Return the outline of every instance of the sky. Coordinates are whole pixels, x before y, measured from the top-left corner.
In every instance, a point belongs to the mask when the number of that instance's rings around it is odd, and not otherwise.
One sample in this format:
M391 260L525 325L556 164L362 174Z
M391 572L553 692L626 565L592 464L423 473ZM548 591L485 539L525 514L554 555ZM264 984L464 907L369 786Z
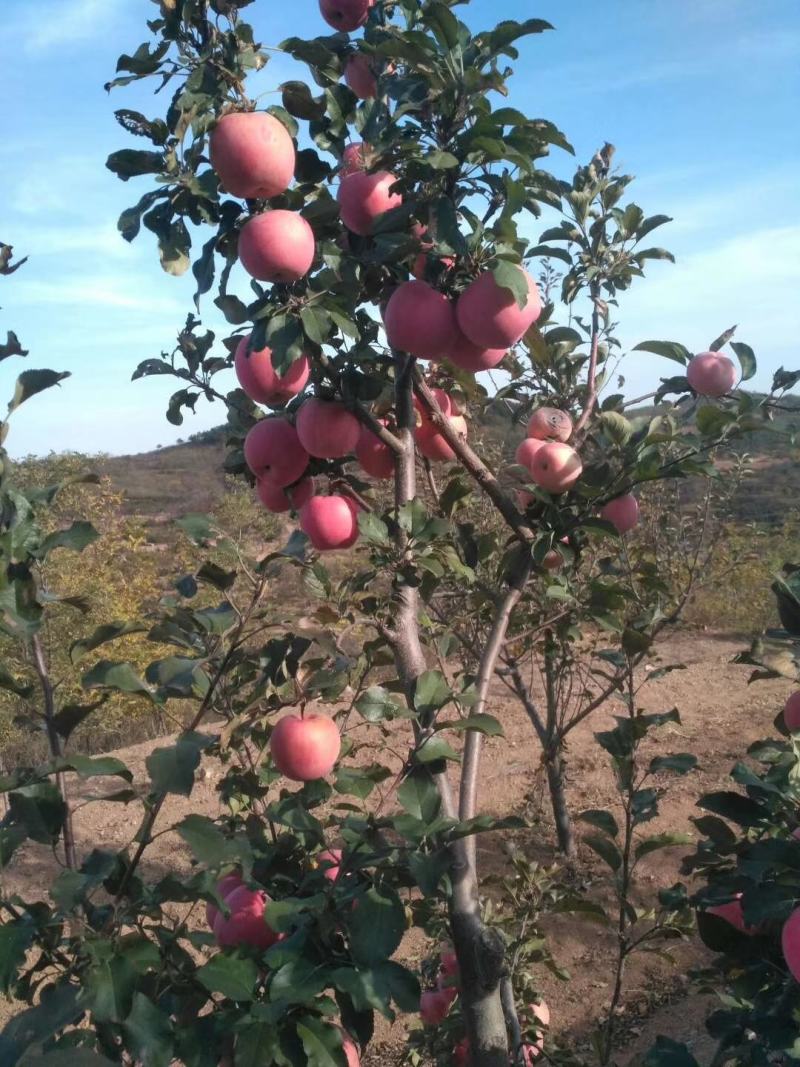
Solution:
M561 126L583 164L605 140L615 143L618 169L637 176L629 195L649 214L669 214L675 221L655 232L652 241L673 251L677 265L655 262L620 302L618 335L627 350L643 339L675 340L698 352L733 323L760 360L755 387L765 387L777 366L800 367L800 225L796 208L800 183L800 4L793 0L474 0L457 13L474 28L488 28L500 18L542 17L553 23L556 31L523 40L508 104ZM145 451L225 421L223 409L200 402L181 427L171 427L164 415L173 379L129 380L138 362L173 347L176 332L192 307L193 277L175 279L160 270L154 237L147 231L129 246L116 231L117 216L149 187L147 177L122 183L103 165L111 150L145 146L118 127L112 112L121 106L160 116L167 98L152 96L152 82L105 93L119 54L132 51L150 35L144 22L158 11L150 0L4 0L0 58L5 104L0 142L0 239L30 259L21 270L0 282L0 337L13 328L30 356L0 362L0 395L10 396L21 368L49 367L73 373L63 384L17 410L6 446L12 455L67 450L124 454ZM275 45L289 35L314 36L328 31L313 0L290 4L258 0L243 11L263 44ZM628 396L646 392L676 366L646 353L631 353L622 364ZM263 107L279 100L277 85L304 72L277 52L256 86ZM545 166L568 179L577 160L556 149ZM204 323L223 336L225 328L208 297L201 309ZM532 224L529 236L535 240L542 226Z

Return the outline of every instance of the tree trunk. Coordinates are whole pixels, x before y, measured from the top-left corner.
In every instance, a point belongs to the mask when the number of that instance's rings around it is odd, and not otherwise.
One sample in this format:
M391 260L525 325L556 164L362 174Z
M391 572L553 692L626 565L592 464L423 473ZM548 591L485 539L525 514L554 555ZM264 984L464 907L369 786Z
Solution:
M545 764L559 851L572 859L577 853L573 824L567 803L565 785L565 769L562 746L557 743L555 748L545 752Z
M461 839L451 846L451 871L452 891L449 906L452 936L461 976L461 1005L469 1042L471 1067L508 1067L508 1041L500 991L501 980L505 972L503 939L497 931L485 927L480 916L477 880L465 841ZM417 588L398 571L394 584L394 618L389 640L393 649L398 675L412 707L417 677L427 669L419 634L419 605ZM395 402L398 436L403 448L398 456L395 480L395 504L399 508L416 496L416 471L413 429L415 422L412 387L414 360L396 356L396 387ZM444 813L454 818L459 816L447 773L435 775ZM398 548L405 550L407 541L404 532L398 528L395 535ZM421 722L418 728L424 732L427 723Z

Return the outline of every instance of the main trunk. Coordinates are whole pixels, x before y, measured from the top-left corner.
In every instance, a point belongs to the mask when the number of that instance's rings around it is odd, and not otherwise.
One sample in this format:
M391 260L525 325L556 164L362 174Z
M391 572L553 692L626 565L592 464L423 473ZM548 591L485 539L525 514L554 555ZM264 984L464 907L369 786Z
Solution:
M453 940L461 976L461 1005L469 1042L471 1067L508 1067L508 1040L500 992L501 979L504 973L504 945L500 935L483 924L480 915L477 880L463 839L452 846L450 915ZM426 666L419 635L418 590L398 571L394 586L393 649L397 671L412 706L416 681ZM398 457L395 484L395 501L398 508L416 496L416 472L413 430L415 418L412 389L413 360L396 356L396 405L397 433L404 450ZM444 813L457 818L456 805L446 773L435 776ZM406 545L403 533L397 530L397 546L405 551Z
M559 850L568 857L573 858L577 852L573 825L566 798L565 779L565 769L563 749L557 742L553 749L545 752L545 765Z

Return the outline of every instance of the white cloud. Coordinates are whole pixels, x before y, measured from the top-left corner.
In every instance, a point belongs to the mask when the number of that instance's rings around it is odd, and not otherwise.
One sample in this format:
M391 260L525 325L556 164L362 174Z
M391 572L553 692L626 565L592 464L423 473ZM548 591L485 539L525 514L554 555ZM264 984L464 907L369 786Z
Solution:
M52 0L47 4L37 3L35 12L27 12L19 31L24 41L24 50L29 53L93 39L98 37L112 26L121 7L121 0Z
M14 295L14 306L46 305L50 306L118 308L181 315L186 309L181 300L155 295L142 289L141 279L131 275L115 277L106 275L88 275L68 280L62 279L54 281L20 280Z

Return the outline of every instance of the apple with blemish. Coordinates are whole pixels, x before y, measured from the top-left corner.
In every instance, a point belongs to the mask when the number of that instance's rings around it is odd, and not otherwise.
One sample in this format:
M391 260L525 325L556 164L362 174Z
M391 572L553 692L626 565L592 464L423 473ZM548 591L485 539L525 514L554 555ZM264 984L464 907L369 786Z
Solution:
M340 458L354 452L360 437L360 424L355 416L339 401L313 397L306 400L299 409L296 419L296 428L301 445L312 457L328 459Z
M308 222L297 212L285 210L274 210L251 217L243 227L238 238L238 254L244 268L254 279L276 283L292 283L305 276L312 266L315 254L315 241L313 231Z
M252 474L258 479L263 479L278 487L286 487L298 481L306 471L310 457L300 442L296 429L283 417L268 417L257 422L249 431L244 442L244 458Z
M573 422L568 413L553 407L542 407L533 412L528 422L527 433L529 438L541 440L554 440L565 442L571 437L573 430Z
M349 174L341 180L337 194L341 218L346 227L359 236L370 236L378 219L387 212L402 205L403 199L400 193L390 191L397 179L390 173L383 170L372 174L360 172Z
M275 726L270 737L270 752L277 769L286 777L294 781L312 781L327 776L333 769L340 753L341 741L339 730L335 722L326 716L311 714L303 716L291 714L281 719Z
M287 129L277 118L266 112L233 112L221 117L210 136L210 161L224 189L233 196L245 199L268 199L283 193L290 185L294 175L296 158L294 143Z
M576 483L582 472L582 463L578 454L571 446L561 442L546 442L533 456L531 467L531 476L534 482L550 493L557 494L565 492Z
M234 358L234 368L239 384L248 397L256 403L272 406L285 403L300 393L307 383L310 373L310 364L307 356L303 354L293 361L283 373L276 372L272 359L272 351L268 346L256 351L250 348L250 337L245 337L239 342Z
M359 531L356 505L350 498L337 495L313 496L301 509L299 515L300 527L318 551L334 551L352 547L358 539Z
M519 306L511 290L498 285L491 271L484 271L468 286L458 299L456 311L459 328L475 345L488 349L509 349L518 342L541 314L542 306L538 289L534 280L523 268L518 267L527 285L527 300L523 307Z
M390 296L384 315L384 326L390 347L422 359L440 359L450 351L456 335L455 317L453 307L448 297L423 281L413 280L399 285Z
M256 484L256 492L261 502L268 511L275 513L284 513L290 511L298 511L315 495L315 483L313 478L308 477L291 486L283 487L275 485L266 478L259 479Z
M737 375L733 361L721 353L709 351L697 354L690 361L687 367L687 379L693 390L700 395L715 398L720 397L730 392L735 383Z

